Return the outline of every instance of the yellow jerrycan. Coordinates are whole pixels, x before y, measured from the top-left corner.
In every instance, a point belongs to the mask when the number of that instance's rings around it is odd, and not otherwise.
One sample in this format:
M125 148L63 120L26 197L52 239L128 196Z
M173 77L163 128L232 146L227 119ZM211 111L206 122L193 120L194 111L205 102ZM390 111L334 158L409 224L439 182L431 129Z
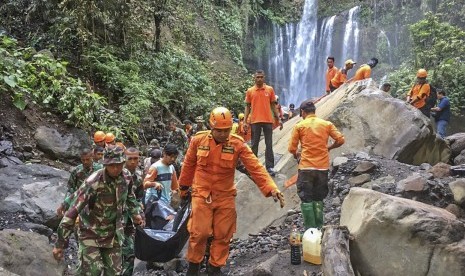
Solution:
M321 264L321 243L322 233L319 229L315 228L309 228L304 234L302 239L303 253L303 257L304 261L314 264L319 265Z

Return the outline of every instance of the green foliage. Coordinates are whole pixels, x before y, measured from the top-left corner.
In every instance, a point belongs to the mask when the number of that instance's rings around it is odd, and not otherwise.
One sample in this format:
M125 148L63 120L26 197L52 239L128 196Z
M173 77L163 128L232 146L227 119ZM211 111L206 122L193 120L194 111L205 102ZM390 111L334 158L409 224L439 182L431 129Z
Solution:
M77 126L88 127L94 124L96 112L106 103L102 97L88 90L81 80L71 77L66 68L67 62L58 61L45 52L36 54L33 48L19 48L17 44L16 40L4 35L0 35L0 91L11 93L14 105L21 110L27 107L27 98L49 109L54 110L66 116L65 122L71 123Z
M414 60L405 62L398 70L389 75L389 81L393 85L392 89L395 95L400 97L405 96L415 82L415 73L420 68L424 68L428 70L428 79L431 84L437 87L444 89L451 101L451 109L456 113L465 107L465 83L461 80L465 79L465 50L463 46L465 42L465 32L459 28L451 25L446 22L441 22L438 16L428 13L424 19L414 24L410 27L413 44Z

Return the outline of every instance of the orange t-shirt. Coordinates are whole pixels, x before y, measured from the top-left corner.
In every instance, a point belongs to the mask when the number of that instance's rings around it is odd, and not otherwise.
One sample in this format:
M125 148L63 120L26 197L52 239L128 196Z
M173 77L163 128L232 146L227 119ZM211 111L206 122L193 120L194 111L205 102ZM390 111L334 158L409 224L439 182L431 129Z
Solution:
M329 86L330 82L334 77L338 71L338 68L334 66L332 68L328 68L326 74L326 92L328 92L330 91L330 87Z
M347 70L343 68L341 68L331 80L331 85L336 88L338 88L344 83L347 81Z
M427 96L429 96L430 92L430 85L427 83L423 84L415 84L412 88L408 94L408 95L411 99L416 101L413 104L413 106L419 109L425 106Z
M355 81L357 81L365 79L370 78L371 72L371 67L367 64L363 64L356 72L354 78Z
M236 187L234 183L234 178L236 167L239 159L242 162L257 186L265 196L270 196L272 191L278 188L273 180L247 144L237 135L231 134L226 142L222 143L217 143L213 138L210 131L204 131L194 136L190 144L185 157L180 177L178 181L182 186L192 186L192 196L198 196L206 198L210 195L227 197L236 195Z
M271 86L264 84L260 89L256 86L251 87L247 90L246 95L245 102L251 105L251 109L249 117L251 124L258 123L274 123L274 117L273 112L271 107L271 103L276 102L276 98L274 90Z
M328 139L330 137L337 141L338 143L343 144L345 140L343 136L332 123L317 117L313 114L306 116L306 118L295 125L289 142L288 151L294 155L300 142L302 150L300 162L298 168L301 169L308 169L325 170L329 169L329 162Z

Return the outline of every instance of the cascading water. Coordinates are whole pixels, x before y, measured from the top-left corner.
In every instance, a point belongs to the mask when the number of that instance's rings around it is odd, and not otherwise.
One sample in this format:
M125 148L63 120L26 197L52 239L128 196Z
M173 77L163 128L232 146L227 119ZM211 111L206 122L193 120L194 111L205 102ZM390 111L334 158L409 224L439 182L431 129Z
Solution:
M360 9L358 6L349 10L348 19L345 27L343 44L344 46L342 55L341 60L344 61L350 58L358 62L358 38L359 34L358 21L358 14Z
M378 38L381 38L385 40L387 49L387 52L389 63L392 67L393 66L392 57L392 53L391 44L389 39L384 30L381 30L379 33Z
M339 67L343 65L345 59L350 58L357 61L358 55L359 36L358 15L361 8L357 7L352 8L344 15L339 15L317 20L317 0L306 0L301 21L297 24L291 23L284 25L273 25L273 42L270 46L268 60L265 66L267 77L267 82L273 86L280 97L280 103L288 105L292 103L298 105L304 100L320 96L325 93L325 86L326 58L333 55L336 59L336 66ZM336 32L336 20L342 16L347 19L341 24L345 32ZM263 62L258 64L262 66Z

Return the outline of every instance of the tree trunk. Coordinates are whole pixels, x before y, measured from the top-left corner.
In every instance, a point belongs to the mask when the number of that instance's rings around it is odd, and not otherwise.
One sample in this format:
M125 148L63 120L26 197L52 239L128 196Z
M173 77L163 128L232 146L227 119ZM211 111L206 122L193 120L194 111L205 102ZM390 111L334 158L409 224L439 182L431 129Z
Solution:
M322 271L324 276L351 276L355 275L350 261L349 238L349 232L346 226L329 225L323 228L322 249L321 253L322 257Z
M154 36L155 42L155 52L160 52L161 48L161 43L160 39L161 35L161 25L163 18L163 16L161 15L156 15L154 16L155 26L155 38Z

